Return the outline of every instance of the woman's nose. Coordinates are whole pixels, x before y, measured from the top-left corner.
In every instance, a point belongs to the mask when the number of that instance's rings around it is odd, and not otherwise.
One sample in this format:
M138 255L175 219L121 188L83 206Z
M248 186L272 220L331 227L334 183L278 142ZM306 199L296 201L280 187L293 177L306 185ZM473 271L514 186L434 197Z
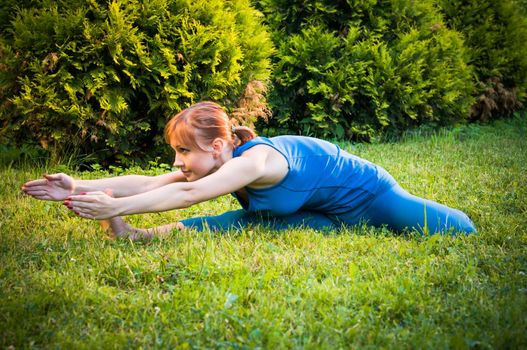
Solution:
M176 155L173 165L175 167L182 167L184 164L182 160Z

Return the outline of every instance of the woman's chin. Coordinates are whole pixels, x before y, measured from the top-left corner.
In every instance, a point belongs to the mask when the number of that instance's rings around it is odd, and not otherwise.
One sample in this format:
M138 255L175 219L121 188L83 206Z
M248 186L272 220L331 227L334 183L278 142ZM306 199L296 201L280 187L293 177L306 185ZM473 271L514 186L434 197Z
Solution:
M189 182L190 182L198 180L202 178L207 175L199 175L195 173L191 172L184 172L184 175L188 183Z
M195 181L199 179L199 177L197 177L197 176L193 174L189 174L187 177L187 175L185 176L188 183L189 182Z

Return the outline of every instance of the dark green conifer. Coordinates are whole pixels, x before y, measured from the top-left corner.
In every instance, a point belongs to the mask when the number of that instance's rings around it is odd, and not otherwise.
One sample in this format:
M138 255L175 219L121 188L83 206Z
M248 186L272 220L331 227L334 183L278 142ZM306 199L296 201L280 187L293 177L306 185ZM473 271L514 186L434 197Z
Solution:
M465 38L465 45L469 48L470 58L469 62L474 68L477 84L477 100L471 111L472 119L487 120L509 114L521 107L527 96L527 2L514 0L487 1L441 0L439 2L448 26L461 32Z
M187 1L165 0L80 0L37 0L21 2L8 1L0 10L2 22L0 45L0 137L11 142L27 142L32 140L59 153L67 146L77 147L80 152L95 154L97 159L113 158L125 164L150 154L163 142L162 133L164 125L171 114L195 102L206 99L218 101L231 109L251 80L268 80L272 43L262 22L262 14L252 8L248 0L203 0Z
M380 131L388 129L402 129L425 122L446 122L465 119L473 102L472 94L474 89L471 67L467 65L467 54L460 34L446 27L434 0L417 1L407 0L376 1L370 0L340 1L260 0L259 4L273 32L273 38L279 46L273 78L274 88L269 97L277 127L317 136L362 139L369 139Z

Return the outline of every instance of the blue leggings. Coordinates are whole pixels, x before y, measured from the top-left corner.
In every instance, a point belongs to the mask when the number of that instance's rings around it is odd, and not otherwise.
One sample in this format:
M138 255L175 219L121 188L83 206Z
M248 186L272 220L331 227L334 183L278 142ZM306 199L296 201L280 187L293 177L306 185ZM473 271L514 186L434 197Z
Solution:
M207 228L214 231L220 231L237 230L260 224L278 230L299 227L306 227L318 230L329 230L339 228L344 225L354 225L362 223L367 223L376 227L386 226L394 231L401 232L408 230L416 230L422 234L448 233L453 234L467 234L476 232L475 226L466 214L459 210L451 208L433 201L424 199L410 194L397 184L390 189L374 199L369 206L358 215L356 210L351 212L337 215L327 215L323 213L311 211L299 211L287 216L274 216L266 212L250 212L243 210L230 211L218 216L210 216L185 219L180 222L187 228L193 228L201 231Z

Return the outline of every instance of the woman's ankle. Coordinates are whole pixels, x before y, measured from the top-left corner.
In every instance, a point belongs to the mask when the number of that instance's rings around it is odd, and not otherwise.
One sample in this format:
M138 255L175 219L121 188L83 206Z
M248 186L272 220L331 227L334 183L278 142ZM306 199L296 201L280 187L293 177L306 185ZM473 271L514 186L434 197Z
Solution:
M127 238L134 229L129 225L120 217L115 217L110 219L99 220L101 226L105 232L107 232L110 237L115 238Z

